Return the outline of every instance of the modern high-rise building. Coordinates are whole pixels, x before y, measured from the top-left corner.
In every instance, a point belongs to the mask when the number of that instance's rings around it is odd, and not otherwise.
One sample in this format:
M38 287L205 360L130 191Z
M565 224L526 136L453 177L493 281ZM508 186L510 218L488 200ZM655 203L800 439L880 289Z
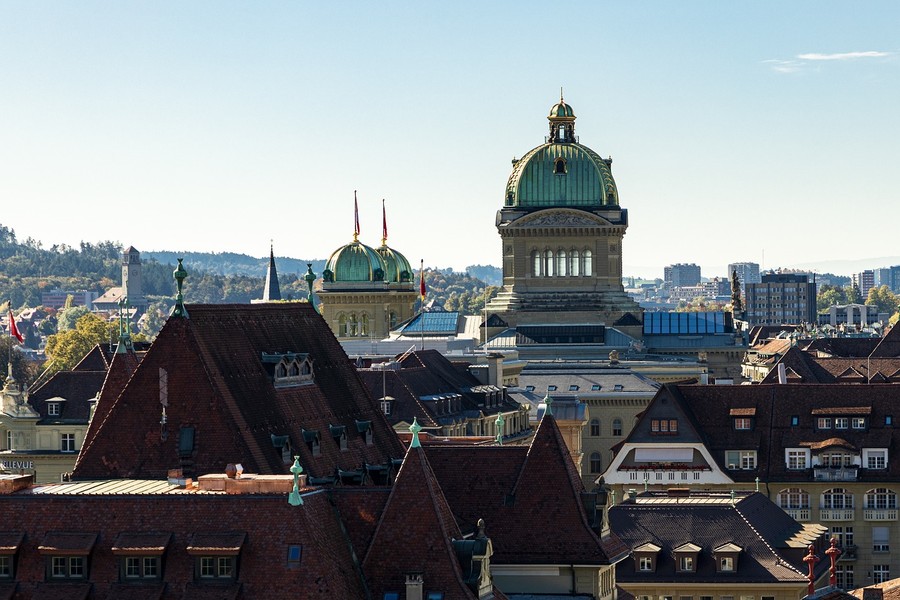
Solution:
M664 280L668 288L674 287L697 286L701 280L701 271L700 266L692 263L690 264L679 263L672 265L666 266L664 270Z
M861 272L854 274L852 278L854 283L858 288L860 292L861 298L864 302L868 296L869 292L875 285L875 274L873 270L865 270Z
M760 283L746 285L746 317L751 326L760 325L770 325L812 323L817 322L816 309L816 283L804 274L784 273L767 273L762 275Z
M736 272L742 287L749 283L761 283L760 272L760 264L751 262L739 262L727 264L727 276L730 281L732 274Z

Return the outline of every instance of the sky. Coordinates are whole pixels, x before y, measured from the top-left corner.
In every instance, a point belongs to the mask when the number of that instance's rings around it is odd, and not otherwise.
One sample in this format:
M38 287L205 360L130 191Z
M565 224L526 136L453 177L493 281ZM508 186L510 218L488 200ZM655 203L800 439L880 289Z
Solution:
M697 262L704 276L724 275L728 262L754 261L770 269L826 260L879 259L900 255L893 223L900 221L898 170L900 135L900 2L793 1L579 2L238 2L0 1L0 223L45 245L114 240L140 249L268 254L270 240L278 257L323 258L353 237L353 190L357 190L362 242L380 245L382 199L386 207L390 244L413 263L460 270L471 264L501 264L500 243L495 224L513 159L544 142L549 109L563 92L576 115L580 142L613 159L612 171L630 224L623 244L624 274L660 278L665 264Z

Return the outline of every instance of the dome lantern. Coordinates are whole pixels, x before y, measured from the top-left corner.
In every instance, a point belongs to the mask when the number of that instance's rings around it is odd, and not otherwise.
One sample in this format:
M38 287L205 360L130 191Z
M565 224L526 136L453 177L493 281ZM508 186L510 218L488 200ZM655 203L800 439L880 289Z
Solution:
M576 141L574 134L574 122L576 118L573 110L571 106L565 103L561 88L560 101L552 107L548 117L550 130L549 143L568 143Z

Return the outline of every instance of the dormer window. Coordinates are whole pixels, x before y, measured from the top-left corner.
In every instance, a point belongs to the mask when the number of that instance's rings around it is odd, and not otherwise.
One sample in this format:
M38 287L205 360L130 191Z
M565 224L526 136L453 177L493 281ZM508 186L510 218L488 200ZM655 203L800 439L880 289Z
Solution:
M370 446L373 445L374 440L373 437L373 430L371 421L362 421L356 420L357 431L364 436L365 441L366 445Z
M736 417L734 420L734 430L748 430L752 429L752 419L749 417Z
M329 425L330 434L331 436L339 446L340 450L347 450L347 439L346 430L345 426L341 425Z
M696 572L697 560L701 547L692 543L686 543L673 549L676 562L676 568L678 572L688 573L692 573Z
M563 175L567 173L567 169L566 160L560 157L555 160L554 165L554 174L559 174ZM560 135L562 136L563 129L561 126L560 131Z
M318 431L312 430L307 430L303 429L302 431L303 439L312 455L317 456L321 455L320 442L320 437Z
M829 417L819 417L817 420L817 429L823 430L826 429L831 429L832 425L832 419Z
M60 403L56 402L52 402L47 404L47 412L48 416L59 416L61 412L60 407Z
M716 564L717 571L721 573L731 573L736 572L737 568L738 558L742 548L732 543L728 543L718 547L713 550L713 554Z
M633 551L636 569L639 573L651 573L655 572L658 552L661 550L661 547L649 542L636 547Z
M120 581L137 582L157 581L161 580L162 564L162 557L172 537L172 533L121 532L117 537L111 550L118 560Z
M279 451L284 464L291 464L292 460L291 443L288 435L280 435L270 434L271 440L274 448L275 448Z
M852 425L853 429L866 429L866 419L863 417L854 417L852 420Z
M311 384L314 380L312 361L308 354L291 352L283 353L270 353L262 352L262 359L263 366L271 374L275 387L282 387Z
M202 582L229 582L237 579L238 561L241 548L246 538L246 533L216 533L214 534L195 534L187 547L187 553L194 558L195 580Z

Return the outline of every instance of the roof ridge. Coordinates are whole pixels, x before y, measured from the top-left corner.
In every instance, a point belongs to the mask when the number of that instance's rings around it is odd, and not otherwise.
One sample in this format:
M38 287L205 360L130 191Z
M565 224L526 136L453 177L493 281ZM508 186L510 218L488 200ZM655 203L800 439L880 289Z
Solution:
M750 521L739 508L737 503L733 507L735 511L753 532L757 537L757 539L761 540L770 553L775 557L776 563L792 570L800 575L805 577L805 574L789 562L782 558L774 549L765 538ZM744 500L750 497L748 495Z

